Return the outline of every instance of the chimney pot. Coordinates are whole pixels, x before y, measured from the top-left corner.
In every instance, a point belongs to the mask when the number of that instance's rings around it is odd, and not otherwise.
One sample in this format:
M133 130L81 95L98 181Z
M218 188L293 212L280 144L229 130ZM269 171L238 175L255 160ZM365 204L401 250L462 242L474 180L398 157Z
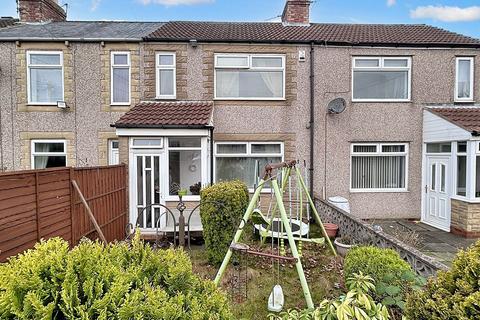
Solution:
M58 4L58 0L18 0L18 7L20 19L21 22L29 22L38 23L51 21L56 22L62 21L66 21L66 13L64 9Z
M287 0L284 9L282 16L282 23L285 25L305 25L303 26L309 25L310 21L309 13L311 1L309 0Z

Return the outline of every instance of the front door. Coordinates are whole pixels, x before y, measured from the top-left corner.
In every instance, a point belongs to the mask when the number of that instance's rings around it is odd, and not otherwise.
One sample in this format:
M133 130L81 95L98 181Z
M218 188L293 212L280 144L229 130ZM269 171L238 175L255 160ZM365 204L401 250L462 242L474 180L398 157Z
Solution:
M450 165L450 157L427 156L426 179L425 191L426 195L424 218L425 223L446 231L450 231L450 198L451 188Z
M130 166L132 175L131 180L131 215L130 219L133 225L140 227L142 232L154 232L156 228L163 228L166 223L166 214L160 215L163 211L159 205L164 203L161 186L161 178L160 169L162 165L162 150L153 150L149 151L143 150L135 150L131 159L133 162Z

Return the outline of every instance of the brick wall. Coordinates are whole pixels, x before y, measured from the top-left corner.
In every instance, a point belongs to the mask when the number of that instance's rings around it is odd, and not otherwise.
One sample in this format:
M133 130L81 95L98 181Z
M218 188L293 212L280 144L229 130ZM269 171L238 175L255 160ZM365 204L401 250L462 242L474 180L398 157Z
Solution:
M282 22L286 24L309 24L309 11L310 1L306 0L287 0L282 16Z
M480 203L470 203L454 199L452 199L451 204L451 229L452 233L458 234L467 237L480 237Z
M20 20L23 22L38 22L53 21L57 22L66 20L66 12L59 6L55 0L19 0L19 8Z

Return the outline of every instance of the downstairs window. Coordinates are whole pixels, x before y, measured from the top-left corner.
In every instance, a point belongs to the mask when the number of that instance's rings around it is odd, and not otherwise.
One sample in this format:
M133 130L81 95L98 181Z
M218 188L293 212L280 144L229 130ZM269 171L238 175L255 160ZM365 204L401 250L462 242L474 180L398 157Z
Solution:
M66 140L32 140L31 145L31 165L32 169L41 169L55 167L63 167L67 165L66 154Z

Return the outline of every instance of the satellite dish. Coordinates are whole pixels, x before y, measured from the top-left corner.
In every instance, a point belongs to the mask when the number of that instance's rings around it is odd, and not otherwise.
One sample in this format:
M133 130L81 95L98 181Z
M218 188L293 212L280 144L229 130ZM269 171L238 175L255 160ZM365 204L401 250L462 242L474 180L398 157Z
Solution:
M328 113L334 114L338 114L342 113L345 109L346 107L346 103L345 99L341 98L337 98L333 100L328 104Z

